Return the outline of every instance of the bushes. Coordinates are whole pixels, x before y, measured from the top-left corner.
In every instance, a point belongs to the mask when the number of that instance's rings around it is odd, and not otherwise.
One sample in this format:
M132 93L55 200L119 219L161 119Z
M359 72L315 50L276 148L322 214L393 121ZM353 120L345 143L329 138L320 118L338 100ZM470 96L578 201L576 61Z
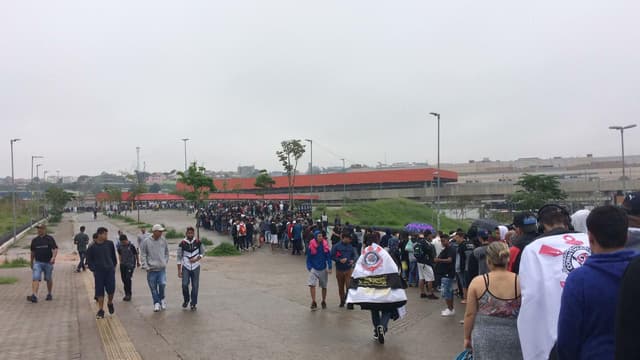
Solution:
M205 237L202 237L201 240L202 244L206 246L210 246L213 245L213 242Z
M209 256L237 256L241 255L240 253L232 244L228 243L223 243L219 245L208 251L207 251L206 255Z
M2 264L0 264L0 268L15 268L26 267L30 266L30 262L23 258L17 258Z
M165 233L165 237L168 239L184 238L185 237L184 233L180 232L178 232L174 229L167 229L167 231Z

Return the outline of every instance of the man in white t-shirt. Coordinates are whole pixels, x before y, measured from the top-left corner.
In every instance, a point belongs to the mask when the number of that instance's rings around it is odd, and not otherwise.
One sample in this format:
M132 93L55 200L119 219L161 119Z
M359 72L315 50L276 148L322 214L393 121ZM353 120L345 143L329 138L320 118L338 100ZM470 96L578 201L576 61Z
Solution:
M539 221L544 227L543 235L524 248L519 271L522 297L522 303L518 319L518 331L524 360L544 360L557 358L555 347L562 292L567 277L570 272L583 265L590 254L589 240L586 234L570 232L569 228L571 221L570 214L563 208L556 205L545 205L538 211Z

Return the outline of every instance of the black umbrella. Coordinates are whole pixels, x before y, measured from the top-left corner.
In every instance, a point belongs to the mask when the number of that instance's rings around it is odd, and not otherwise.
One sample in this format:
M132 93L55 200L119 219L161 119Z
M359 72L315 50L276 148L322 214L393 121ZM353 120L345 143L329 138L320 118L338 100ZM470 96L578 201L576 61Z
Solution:
M500 224L498 221L491 219L476 219L471 225L471 227L475 227L477 229L481 228L486 230L490 232L494 230Z

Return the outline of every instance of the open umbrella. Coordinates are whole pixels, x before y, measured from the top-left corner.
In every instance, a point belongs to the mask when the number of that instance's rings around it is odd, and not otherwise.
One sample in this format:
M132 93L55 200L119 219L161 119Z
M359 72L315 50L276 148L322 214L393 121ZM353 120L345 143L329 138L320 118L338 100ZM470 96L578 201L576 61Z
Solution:
M471 225L471 227L475 227L477 229L481 228L486 230L490 232L494 230L500 224L498 221L491 219L476 219Z
M428 230L433 232L434 230L433 226L429 224L423 223L410 223L406 225L404 229L409 232L413 233L417 233L426 231Z

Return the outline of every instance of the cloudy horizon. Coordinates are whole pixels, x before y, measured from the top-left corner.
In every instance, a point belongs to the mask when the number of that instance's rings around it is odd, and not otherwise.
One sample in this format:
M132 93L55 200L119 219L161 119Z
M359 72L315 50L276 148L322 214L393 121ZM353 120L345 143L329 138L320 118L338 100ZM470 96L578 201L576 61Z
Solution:
M0 153L0 178L11 174L9 139L22 138L15 146L16 178L30 177L32 155L43 155L41 170L73 176L135 170L136 147L140 147L140 160L150 172L184 168L183 138L188 138L187 151L189 161L198 161L211 170L234 170L241 164L279 171L276 152L282 139L314 139L313 164L322 167L359 163L375 166L379 162L436 162L436 120L429 112L441 113L441 163L459 163L486 158L506 161L526 157L620 156L620 135L607 127L639 123L640 55L637 16L640 4L631 0L615 2L581 1L518 3L503 1L439 3L435 2L331 1L318 3L289 0L269 1L191 1L182 3L143 0L99 3L62 0L54 2L14 1L0 3L0 118L6 147ZM625 154L640 155L640 127L625 133ZM308 149L298 168L306 169Z

